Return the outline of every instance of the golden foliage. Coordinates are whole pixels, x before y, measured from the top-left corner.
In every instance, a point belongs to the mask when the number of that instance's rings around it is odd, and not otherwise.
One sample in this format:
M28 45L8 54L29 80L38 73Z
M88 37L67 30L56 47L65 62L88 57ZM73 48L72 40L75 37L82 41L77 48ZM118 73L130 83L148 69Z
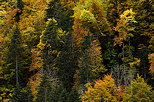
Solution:
M95 82L94 86L90 85L87 87L87 91L85 91L85 94L81 96L82 102L101 102L99 101L110 102L108 101L112 102L116 102L118 101L118 97L121 97L120 96L120 95L117 97L116 95L119 93L120 93L122 97L122 90L120 86L119 89L116 87L114 80L111 76L112 75L107 75L105 76L104 76L103 80L99 80L95 81Z
M37 73L30 78L29 79L29 83L33 97L34 96L37 94L37 89L41 82L42 73L41 75L41 73Z
M82 27L82 24L80 19L75 19L73 29L74 29L73 34L75 38L76 42L76 43L78 47L82 45L80 45L84 40L84 36L89 35L89 34L88 30Z
M151 63L150 68L150 70L149 68L151 75L153 73L154 75L154 53L151 54L150 53L148 58L150 63Z
M31 63L29 71L37 70L41 70L39 69L42 68L43 64L43 60L40 56L39 58L39 52L35 49L33 49L32 52L32 63ZM37 91L37 89L41 81L41 76L43 75L39 72L37 72L37 73L30 77L29 80L29 84L31 88L32 94L32 95L36 95Z
M62 3L63 8L66 8L73 9L76 4L79 0L60 0L61 5Z
M39 52L37 50L33 49L32 52L32 63L31 63L29 71L32 71L36 69L40 69L42 67L43 63L43 59L40 57L39 56Z
M117 25L115 28L115 31L118 31L118 35L119 33L118 37L115 37L114 40L115 41L114 44L115 45L119 44L120 46L123 42L121 41L126 41L126 40L130 38L128 37L134 37L132 36L134 35L129 32L134 30L134 26L133 28L130 24L138 22L135 20L135 12L132 11L132 9L129 10L127 10L123 12L124 13L120 15L120 19L118 20Z

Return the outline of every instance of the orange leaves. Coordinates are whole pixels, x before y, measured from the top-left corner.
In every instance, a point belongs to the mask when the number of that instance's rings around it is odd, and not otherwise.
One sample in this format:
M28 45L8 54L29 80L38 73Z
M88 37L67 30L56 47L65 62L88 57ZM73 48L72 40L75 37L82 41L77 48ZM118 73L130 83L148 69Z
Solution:
M116 102L118 101L118 97L116 95L121 92L122 92L120 86L119 89L116 87L114 80L111 76L112 75L107 75L102 79L104 80L97 80L94 85L94 86L91 85L86 88L89 90L85 91L85 95L82 95L81 98L83 102L97 102L104 101L106 102L111 101Z
M74 5L75 7L76 2L80 1L78 0L60 0L63 7L66 8L73 9Z
M33 71L32 70L41 68L43 64L43 59L41 57L40 58L38 54L39 52L35 50L32 50L32 63L31 63L29 71Z
M114 40L115 40L114 45L118 44L118 45L122 46L120 45L124 42L121 41L126 41L127 40L131 37L133 37L133 34L130 33L130 31L134 31L135 27L134 29L133 24L137 22L135 19L135 12L132 11L132 9L128 10L127 10L123 12L124 13L120 15L120 19L118 20L117 25L115 28L115 31L119 32L118 33L118 37L115 37Z
M154 75L154 53L150 54L148 58L150 63L151 63L150 68L150 70L149 68L151 75L153 73Z
M32 52L32 63L31 63L29 71L38 70L42 67L43 63L43 59L40 57L39 56L39 52L35 49L33 49ZM42 73L41 75L38 71L37 73L33 75L33 76L29 78L29 82L31 89L33 95L36 95L37 91L37 87L38 87L41 81L41 79Z
M37 89L41 82L41 78L42 74L38 73L37 73L30 78L29 79L29 84L31 88L32 94L32 95L36 95L37 93Z
M84 39L83 36L88 34L89 33L85 30L87 29L82 28L75 30L74 31L73 33L76 39L76 42L79 47L80 45L84 40L82 39Z
M82 43L84 38L83 37L89 34L88 30L82 27L81 28L82 24L79 19L75 19L74 24L74 28L73 26L74 29L73 34L75 38L76 42L76 45L77 43L78 47L82 45L79 45Z

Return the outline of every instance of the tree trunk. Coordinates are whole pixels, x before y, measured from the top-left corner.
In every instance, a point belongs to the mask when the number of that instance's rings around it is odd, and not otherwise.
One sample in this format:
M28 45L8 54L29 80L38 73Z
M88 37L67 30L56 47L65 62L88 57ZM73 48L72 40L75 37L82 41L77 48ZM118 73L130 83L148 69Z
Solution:
M18 84L18 63L17 54L16 57L16 87Z

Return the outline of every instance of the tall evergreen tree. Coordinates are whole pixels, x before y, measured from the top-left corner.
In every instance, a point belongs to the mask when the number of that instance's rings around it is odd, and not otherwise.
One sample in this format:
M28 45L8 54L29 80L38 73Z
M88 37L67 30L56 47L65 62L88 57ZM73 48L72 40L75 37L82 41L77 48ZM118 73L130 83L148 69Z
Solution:
M48 23L47 21L47 25L45 29L40 37L40 43L38 44L38 48L39 46L41 50L42 49L41 53L42 51L43 64L44 62L43 67L43 69L47 71L49 75L50 74L55 74L54 70L55 71L58 69L54 66L56 66L59 55L59 51L61 50L61 44L59 39L58 38L58 31L57 22L53 17L52 19L49 19Z
M40 43L38 44L38 48L40 48L41 52L41 56L43 60L43 76L42 81L40 85L38 90L38 94L36 94L42 96L42 100L38 95L37 99L37 101L46 101L53 100L53 97L50 97L50 96L55 94L57 84L55 82L55 87L51 87L51 85L56 81L54 80L58 80L58 76L57 73L59 70L57 66L57 63L61 49L61 44L58 34L58 29L57 22L54 18L47 20L47 24L45 29L40 37ZM53 93L46 93L48 92L46 91L51 92L53 91Z
M64 30L69 31L70 30L72 25L73 25L73 20L70 16L73 14L72 10L68 9L64 10L64 9L61 4L61 0L50 0L48 3L48 5L46 11L46 15L45 19L47 22L47 19L54 18L55 18L56 22L57 20L58 26L58 27L63 29Z
M19 78L19 74L21 70L21 61L20 57L21 51L20 34L20 32L18 26L16 26L13 33L9 47L8 51L8 55L7 60L6 69L4 71L4 78L7 78L5 79L6 87L10 89L14 89L15 87L13 101L16 98L18 99L16 100L17 102L19 98L20 99L22 97L18 97L18 98L16 96L17 94L21 94L20 93L19 91L21 90L20 85L21 84L19 80L20 76Z
M74 41L74 37L73 37L72 33L69 33L65 35L65 39L64 43L60 56L58 63L59 72L58 74L62 82L63 84L64 82L64 87L66 87L67 91L71 91L72 86L73 88L74 78L75 70L78 69L77 62L77 55L78 55L76 50L74 49L76 49Z
M8 60L7 58L8 62L6 70L6 73L9 74L5 76L7 77L5 78L10 77L6 80L8 80L7 82L8 84L12 84L13 86L18 84L19 82L19 72L20 68L19 70L20 62L20 53L21 49L20 42L20 32L18 26L16 26L14 30L14 33L13 33L11 41L9 47L8 56ZM15 80L17 81L14 81Z
M45 70L42 76L42 80L41 83L38 88L38 93L37 91L36 99L33 100L36 102L51 102L49 101L53 102L51 101L52 95L51 97L52 94L50 93L56 91L52 88L51 87L51 81L50 83L48 76L47 78L47 74Z

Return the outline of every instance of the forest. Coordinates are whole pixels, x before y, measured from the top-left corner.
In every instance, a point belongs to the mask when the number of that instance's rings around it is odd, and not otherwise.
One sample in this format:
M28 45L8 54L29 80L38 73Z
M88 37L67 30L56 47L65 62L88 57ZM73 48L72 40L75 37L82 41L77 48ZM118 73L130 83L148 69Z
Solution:
M0 102L154 102L154 0L0 0Z

